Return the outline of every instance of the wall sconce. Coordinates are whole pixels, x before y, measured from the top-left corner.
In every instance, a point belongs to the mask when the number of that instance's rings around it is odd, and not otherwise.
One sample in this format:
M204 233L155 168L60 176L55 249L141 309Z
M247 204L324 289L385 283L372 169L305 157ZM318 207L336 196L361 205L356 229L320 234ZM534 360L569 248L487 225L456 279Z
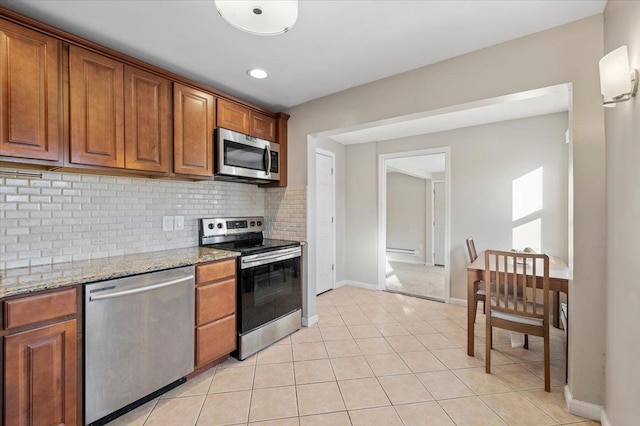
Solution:
M290 30L292 26L296 23L298 15L298 0L215 0L214 2L218 12L222 17L225 20L233 26L248 33L264 36L268 36L282 34Z
M630 99L636 94L638 86L638 70L630 68L629 63L627 46L621 46L604 56L599 62L600 80L603 99L603 105L606 107L614 107L616 103L626 101Z

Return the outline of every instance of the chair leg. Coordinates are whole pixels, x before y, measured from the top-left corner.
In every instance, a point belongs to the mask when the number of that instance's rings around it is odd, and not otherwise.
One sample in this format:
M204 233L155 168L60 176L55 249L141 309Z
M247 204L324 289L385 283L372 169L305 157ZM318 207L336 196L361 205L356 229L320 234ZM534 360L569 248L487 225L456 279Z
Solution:
M492 338L492 327L488 318L487 322L486 337L486 344L485 367L485 372L490 375L491 372L491 360Z
M525 334L524 337L524 349L529 349L529 343L528 334Z
M486 301L483 300L483 314L486 315Z
M545 337L544 335L544 359L545 381L545 391L550 393L550 341L548 329Z

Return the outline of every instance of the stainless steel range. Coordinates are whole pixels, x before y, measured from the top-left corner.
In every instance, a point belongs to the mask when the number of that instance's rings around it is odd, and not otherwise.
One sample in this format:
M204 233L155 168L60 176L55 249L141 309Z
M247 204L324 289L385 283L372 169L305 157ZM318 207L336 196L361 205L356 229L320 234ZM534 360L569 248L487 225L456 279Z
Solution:
M301 242L263 238L264 224L264 217L236 217L227 218L200 219L199 234L200 245L241 252L237 262L237 312L238 350L235 355L242 360L301 328L302 285L301 266Z

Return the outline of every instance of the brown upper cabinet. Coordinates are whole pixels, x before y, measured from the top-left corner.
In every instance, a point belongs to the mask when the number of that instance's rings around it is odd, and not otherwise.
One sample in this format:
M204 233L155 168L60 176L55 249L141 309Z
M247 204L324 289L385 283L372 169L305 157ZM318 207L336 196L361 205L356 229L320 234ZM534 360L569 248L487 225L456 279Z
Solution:
M275 142L276 140L276 126L275 119L263 114L250 110L250 109L223 99L218 99L218 113L217 126L259 138Z
M276 140L276 124L275 119L259 113L251 111L250 116L250 129L249 134L256 137L270 141L275 142Z
M216 109L214 96L206 92L189 87L178 83L174 83L174 173L179 174L207 177L213 176L213 133L216 120Z
M217 126L245 134L249 134L249 109L223 99L218 99L217 110Z
M116 60L70 45L69 55L70 73L70 163L142 171L168 173L170 150L169 128L170 112L170 84L168 80L151 73L124 64Z
M125 106L124 110L125 124L125 167L129 169L165 173L169 172L170 142L169 130L170 114L170 82L166 79L142 70L129 66L125 66L124 73L124 84Z
M144 175L167 176L172 174L189 179L213 178L214 127L218 126L280 144L280 181L261 186L287 186L287 114L273 114L239 100L230 100L228 95L211 88L6 9L0 7L0 163L79 171L91 169L98 173L121 175L131 172Z
M0 155L20 158L61 162L61 72L60 64L61 44L58 40L0 19Z
M123 100L124 94L123 81L124 65L120 62L75 46L70 46L69 51L70 105L70 162L77 164L124 168L124 104Z

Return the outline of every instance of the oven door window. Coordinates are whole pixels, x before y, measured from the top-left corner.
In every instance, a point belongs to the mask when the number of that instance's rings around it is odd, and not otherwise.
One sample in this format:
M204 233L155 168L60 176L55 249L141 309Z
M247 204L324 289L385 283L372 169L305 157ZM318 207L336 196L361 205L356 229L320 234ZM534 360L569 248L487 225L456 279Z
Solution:
M240 297L241 301L240 324L240 333L243 334L282 316L301 308L301 291L300 258L295 258L242 270L240 280Z
M224 164L228 166L232 166L247 169L265 171L265 160L266 150L262 148L258 148L239 143L233 141L225 140L224 143Z

